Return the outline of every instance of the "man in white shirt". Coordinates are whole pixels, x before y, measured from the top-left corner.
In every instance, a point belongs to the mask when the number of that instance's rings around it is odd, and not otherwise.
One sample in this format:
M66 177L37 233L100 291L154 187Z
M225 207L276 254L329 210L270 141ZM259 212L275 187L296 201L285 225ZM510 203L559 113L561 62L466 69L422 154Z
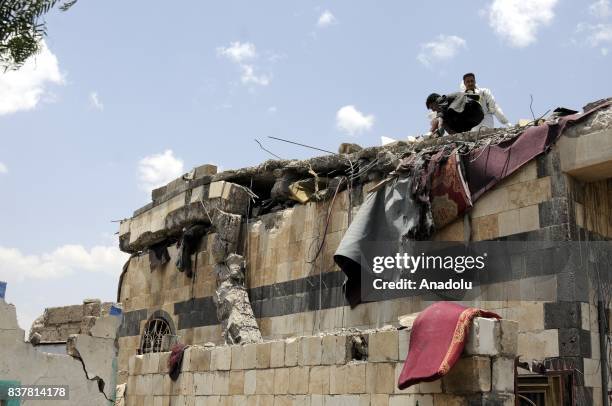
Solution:
M482 107L484 113L484 117L481 123L472 129L471 131L477 131L481 128L495 128L493 116L495 115L499 122L505 126L510 126L509 122L499 105L497 105L493 96L490 90L486 88L478 87L476 84L475 73L466 73L463 77L463 82L460 89L465 93L479 95L479 101Z

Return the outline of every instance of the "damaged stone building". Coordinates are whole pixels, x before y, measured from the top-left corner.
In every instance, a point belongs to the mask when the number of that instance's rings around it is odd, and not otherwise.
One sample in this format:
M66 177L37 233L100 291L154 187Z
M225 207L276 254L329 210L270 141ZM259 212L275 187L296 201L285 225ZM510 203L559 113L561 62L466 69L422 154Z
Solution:
M338 266L338 249L365 201L389 187L389 179L426 178L420 185L416 180L406 190L422 209L405 234L416 240L468 242L489 241L559 241L566 242L607 241L612 235L612 111L608 100L585 106L583 117L560 108L549 117L523 126L363 149L351 144L341 146L340 153L299 161L268 160L259 166L216 173L216 167L206 164L152 192L152 202L134 212L132 217L120 223L120 249L132 254L120 277L117 300L123 304L125 318L119 332L118 382L127 383L126 404L173 404L178 399L186 404L352 404L392 405L401 404L437 405L454 404L513 404L526 399L534 404L605 405L612 386L610 367L610 300L609 267L598 281L570 266L555 270L537 261L522 264L517 272L501 282L482 287L478 296L460 303L496 312L501 318L516 321L517 362L496 362L513 358L513 352L488 351L463 365L465 389L446 382L399 390L395 384L406 353L407 330L397 323L401 316L420 312L436 300L419 295L360 303L351 301L351 274ZM166 370L167 352L176 341L191 346L183 370L183 386L153 375ZM500 171L472 188L479 160L497 153L506 159ZM436 186L455 175L463 180L463 199L436 193ZM393 373L379 372L395 383L383 389L370 387L370 365L393 369ZM353 390L332 382L343 373L356 376ZM339 361L322 362L327 352L344 346ZM275 386L286 380L305 382L299 391ZM301 361L288 360L295 344ZM500 382L500 375L515 377L510 386Z
M561 251L608 243L612 233L612 106L605 100L586 105L582 115L560 108L548 117L508 129L491 130L366 148L344 143L338 153L301 161L269 160L257 166L217 173L215 166L203 165L151 193L152 201L119 224L120 249L131 254L118 281L117 299L123 310L116 342L118 353L110 375L82 376L91 340L98 339L97 321L105 318L107 304L88 302L81 306L49 310L35 322L29 340L41 347L67 342L69 355L44 354L16 336L16 323L6 324L3 316L15 311L4 305L0 337L36 363L40 357L58 357L81 368L79 377L64 375L69 382L85 382L77 394L93 393L102 401L116 399L109 389L118 383L117 405L423 405L608 405L612 388L610 312L612 293L609 267L598 268L596 275L583 271L583 261ZM542 243L571 244L509 257L510 271L497 279L481 280L473 296L458 297L420 292L399 297L365 297L361 289L368 277L361 249L380 237L395 249L407 242L451 242L454 246L493 242L541 247ZM18 365L0 361L1 378L17 376ZM433 356L435 368L420 375L413 369L424 366ZM443 334L452 343L440 352L437 343Z

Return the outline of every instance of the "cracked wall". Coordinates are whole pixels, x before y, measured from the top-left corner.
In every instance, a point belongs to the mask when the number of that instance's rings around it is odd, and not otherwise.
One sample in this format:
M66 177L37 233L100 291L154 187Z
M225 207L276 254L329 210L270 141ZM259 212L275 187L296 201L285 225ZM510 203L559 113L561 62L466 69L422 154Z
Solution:
M116 381L116 333L120 320L115 316L107 316L97 319L92 329L91 335L71 335L69 340L74 348L67 350L74 356L39 352L29 342L24 342L24 331L18 327L15 307L0 298L0 347L2 351L0 358L0 381L11 381L23 385L68 385L69 400L53 400L54 405L76 406L91 405L109 406L114 404ZM30 405L48 405L50 400L29 400L21 402Z

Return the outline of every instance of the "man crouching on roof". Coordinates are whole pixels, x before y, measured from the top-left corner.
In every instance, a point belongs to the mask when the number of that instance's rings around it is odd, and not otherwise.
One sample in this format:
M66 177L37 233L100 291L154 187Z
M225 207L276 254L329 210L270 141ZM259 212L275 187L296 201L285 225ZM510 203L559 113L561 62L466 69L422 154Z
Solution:
M486 88L480 87L476 84L475 74L470 72L463 75L463 82L460 86L462 92L476 96L483 109L484 117L481 123L471 130L477 130L481 128L494 128L494 120L493 116L495 116L502 125L506 126L510 125L500 106L496 102L490 90Z
M481 105L474 95L460 92L444 95L440 95L436 93L430 94L426 100L426 108L436 113L436 117L432 120L430 130L434 137L438 136L442 136L445 131L451 134L469 131L483 120L484 116L483 110Z

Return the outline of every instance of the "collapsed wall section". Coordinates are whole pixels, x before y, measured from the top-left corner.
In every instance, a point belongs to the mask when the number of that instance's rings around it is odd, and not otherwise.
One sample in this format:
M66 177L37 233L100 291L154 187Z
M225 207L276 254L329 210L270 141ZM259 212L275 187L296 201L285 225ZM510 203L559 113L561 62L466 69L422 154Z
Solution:
M18 327L15 308L0 298L0 345L2 352L0 359L0 383L3 388L10 386L41 385L65 386L68 397L62 400L53 400L54 404L67 406L98 405L110 406L114 404L117 366L115 337L120 320L115 316L107 316L96 319L89 335L85 334L77 334L69 336L69 355L51 354L38 351L30 343L24 342L24 331ZM29 405L49 405L49 399L22 400Z

